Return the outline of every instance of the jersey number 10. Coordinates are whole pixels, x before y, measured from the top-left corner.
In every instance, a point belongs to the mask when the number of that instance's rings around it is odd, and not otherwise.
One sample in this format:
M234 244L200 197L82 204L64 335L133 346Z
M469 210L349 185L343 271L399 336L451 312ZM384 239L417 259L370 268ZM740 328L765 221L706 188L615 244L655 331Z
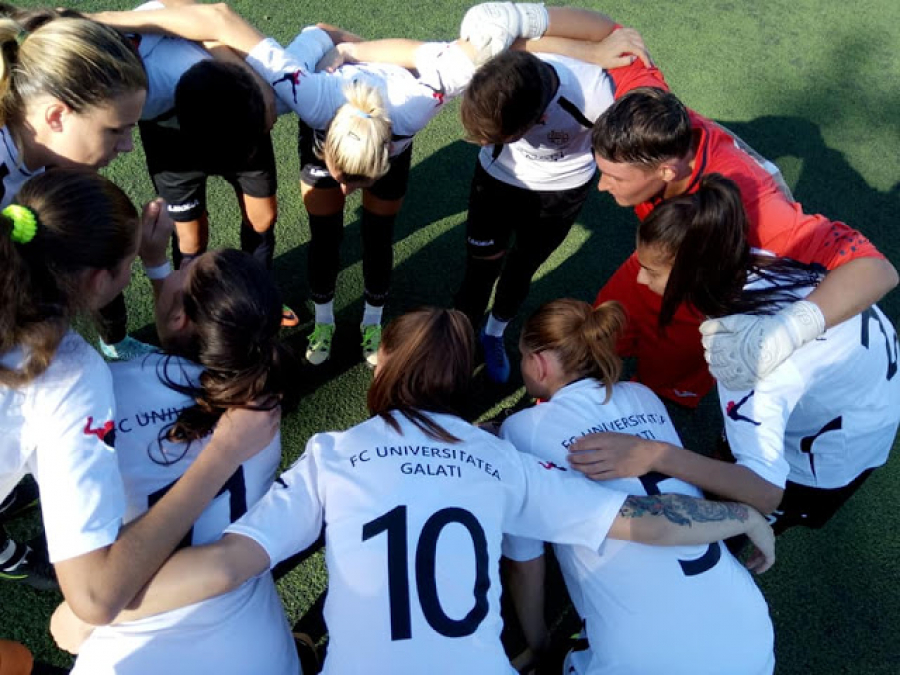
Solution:
M415 578L420 606L425 619L434 630L444 636L455 638L467 636L475 632L488 613L487 593L490 586L487 543L483 528L473 514L465 509L452 507L436 511L425 523L416 543ZM466 529L472 540L476 564L473 608L461 619L453 619L444 612L439 600L436 578L436 553L438 540L443 529L451 523L457 523ZM387 540L389 600L391 620L391 637L393 641L411 639L411 615L409 586L407 506L401 505L364 525L362 529L362 540L366 541L386 531Z

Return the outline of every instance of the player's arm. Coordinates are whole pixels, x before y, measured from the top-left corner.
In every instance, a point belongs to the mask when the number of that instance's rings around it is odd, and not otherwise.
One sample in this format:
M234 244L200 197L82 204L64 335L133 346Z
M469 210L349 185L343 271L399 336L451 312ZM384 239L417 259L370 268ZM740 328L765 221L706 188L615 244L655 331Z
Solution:
M172 556L132 601L129 607L121 611L114 619L114 623L136 620L188 605L229 592L269 568L269 558L264 549L251 539L230 533L213 544L183 549ZM66 601L61 604L53 614L50 627L54 639L59 647L76 655L82 644L90 635L96 624L85 621L73 611L70 603Z
M123 529L112 545L54 564L62 592L75 614L89 623L100 625L111 622L136 595L168 557L205 508L242 462L270 443L277 430L280 417L276 412L231 410L220 419L209 444L173 488L142 517Z
M199 42L212 41L222 43L235 51L243 59L265 36L256 29L225 3L215 4L192 4L156 10L136 11L119 11L101 12L89 15L94 20L120 30L141 33L161 33Z
M471 8L465 15L460 28L461 39L470 43L475 53L475 62L480 63L510 47L531 52L555 53L597 64L605 68L611 68L627 65L633 61L635 56L649 66L652 62L639 34L634 30L616 31L617 24L604 14L590 10L568 7L545 8L542 4L524 3L508 3L484 3Z
M145 204L142 213L142 223L139 253L144 269L150 280L154 296L154 301L158 300L165 279L171 272L171 266L169 262L167 253L169 241L174 230L174 224L165 207L165 201L159 197Z
M835 326L860 313L877 302L897 285L900 278L896 269L887 259L871 257L854 259L830 271L815 290L806 299L816 304L823 316L826 329Z
M744 534L748 536L761 554L748 563L749 567L759 573L766 571L774 562L774 535L770 526L759 512L744 504L703 500L676 494L666 494L651 496L628 496L608 532L609 538L633 541L646 544L666 546L702 545Z
M708 492L748 504L765 515L771 512L781 503L783 489L763 478L748 467L710 458L673 444L645 439L633 435L614 433L596 433L581 437L570 449L569 462L571 466L592 479L601 481L627 477L638 477L651 472L659 472L694 485Z
M546 563L544 554L535 558L523 561L508 559L506 565L506 589L510 594L528 649L514 661L513 665L522 672L538 660L549 644L549 635L544 616L545 593L544 588Z
M765 316L742 314L708 320L701 325L704 346L712 374L730 389L749 389L766 378L797 349L821 336L827 328L837 325L871 306L898 284L898 274L893 265L859 232L839 221L830 221L822 216L803 214L797 204L784 198L773 198L759 204L760 224L791 224L790 233L760 240L759 247L802 262L819 264L830 270L818 286L803 300L790 304L776 314Z

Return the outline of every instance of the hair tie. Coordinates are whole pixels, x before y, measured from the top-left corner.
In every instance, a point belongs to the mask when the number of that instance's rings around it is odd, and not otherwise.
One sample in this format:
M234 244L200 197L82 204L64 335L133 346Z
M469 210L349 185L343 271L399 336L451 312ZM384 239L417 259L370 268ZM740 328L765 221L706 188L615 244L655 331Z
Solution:
M16 35L15 39L18 46L21 46L26 39L30 34L30 32L24 28L20 28L20 29Z
M352 107L353 114L359 117L366 119L371 119L371 115L368 113L356 107Z
M10 234L10 238L13 242L21 244L26 244L32 241L36 234L38 223L36 215L29 207L16 204L10 204L0 212L12 222L12 228Z

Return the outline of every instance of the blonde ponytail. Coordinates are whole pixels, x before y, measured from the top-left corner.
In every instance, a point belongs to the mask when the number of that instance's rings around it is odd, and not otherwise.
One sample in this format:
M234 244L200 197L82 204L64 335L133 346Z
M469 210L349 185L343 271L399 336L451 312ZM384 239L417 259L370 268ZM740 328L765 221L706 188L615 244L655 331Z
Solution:
M363 81L356 80L345 86L344 93L347 102L339 108L330 124L321 150L331 167L343 175L346 180L376 180L386 174L389 167L392 126L380 92L372 85Z

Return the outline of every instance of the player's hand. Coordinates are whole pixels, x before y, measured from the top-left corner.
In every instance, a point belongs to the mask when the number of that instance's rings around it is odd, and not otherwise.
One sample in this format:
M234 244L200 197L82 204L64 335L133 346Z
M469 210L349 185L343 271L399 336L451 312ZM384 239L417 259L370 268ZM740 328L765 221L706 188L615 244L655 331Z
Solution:
M747 506L752 515L750 527L746 533L755 549L746 560L745 565L751 571L757 574L762 574L772 567L775 561L775 535L771 527L764 517L756 510Z
M474 6L466 12L460 27L460 39L469 41L476 50L475 65L479 65L508 48L516 38L537 38L543 35L549 24L549 16L543 4L531 3L489 2Z
M590 60L595 64L607 70L615 68L627 66L639 59L649 68L654 66L652 59L640 33L636 30L631 28L623 28L613 32L603 40L595 44L594 52L595 56Z
M174 229L174 225L165 208L165 201L161 198L156 198L146 204L143 208L141 219L142 223L139 256L146 267L156 267L167 262L167 250L172 233Z
M663 444L641 438L633 435L611 432L589 434L578 439L569 449L568 461L573 468L594 480L609 480L619 478L641 476L653 470Z
M78 654L83 643L95 630L94 626L83 621L74 614L65 600L57 608L52 615L50 623L50 631L58 647L72 654Z
M211 441L205 452L213 448L216 453L220 453L234 464L242 463L255 455L271 443L278 432L281 418L281 408L277 406L270 410L253 410L240 408L230 409L222 415L215 427Z
M825 331L825 319L820 309L812 302L804 300L792 303L776 314L765 316L743 314L708 320L701 324L700 330L706 358L713 376L727 388L736 391L752 389L757 382L770 374L798 348L822 335Z
M333 73L342 65L346 62L344 53L341 50L339 44L324 54L321 59L316 63L315 72L322 72Z

